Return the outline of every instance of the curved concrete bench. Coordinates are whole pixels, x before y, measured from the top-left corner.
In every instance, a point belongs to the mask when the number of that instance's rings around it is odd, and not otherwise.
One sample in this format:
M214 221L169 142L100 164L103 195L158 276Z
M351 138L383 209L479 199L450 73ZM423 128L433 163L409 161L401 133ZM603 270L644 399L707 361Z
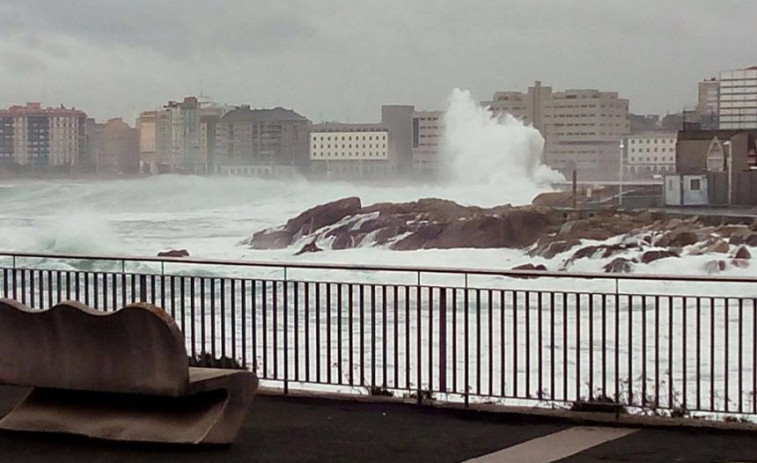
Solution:
M46 311L33 310L13 300L0 299L0 384L32 387L31 392L14 410L0 420L0 429L67 433L114 440L196 444L228 444L233 442L244 420L258 385L257 377L248 371L188 367L188 359L183 336L175 322L157 307L144 303L133 304L113 313L100 312L73 301L64 302Z

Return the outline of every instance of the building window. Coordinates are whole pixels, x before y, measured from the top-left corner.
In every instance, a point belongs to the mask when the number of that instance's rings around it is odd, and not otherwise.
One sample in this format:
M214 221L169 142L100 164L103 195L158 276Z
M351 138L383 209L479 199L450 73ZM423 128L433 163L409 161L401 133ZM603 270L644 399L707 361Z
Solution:
M700 183L700 179L691 179L690 182L690 190L693 191L699 191L701 187Z

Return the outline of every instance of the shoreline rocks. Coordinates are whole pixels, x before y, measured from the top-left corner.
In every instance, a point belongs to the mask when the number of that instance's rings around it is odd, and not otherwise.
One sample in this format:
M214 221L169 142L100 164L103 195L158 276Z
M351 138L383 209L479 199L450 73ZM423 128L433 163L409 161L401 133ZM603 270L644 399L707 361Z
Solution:
M378 203L363 207L358 197L349 197L311 208L278 227L258 231L242 243L254 249L283 249L298 244L297 255L326 249L339 250L370 246L383 246L396 251L429 249L482 248L504 248L524 250L524 255L556 262L554 266L540 264L534 267L567 270L581 259L602 259L604 272L623 273L632 271L639 264L648 264L661 259L704 255L723 256L704 265L703 271L718 272L730 267L743 268L749 265L751 254L749 247L757 246L757 221L750 225L730 224L717 225L712 217L667 218L659 214L646 211L636 213L607 210L574 211L535 206L513 207L509 205L487 208L460 205L452 201L433 198L404 203ZM528 264L523 264L524 269L533 270Z

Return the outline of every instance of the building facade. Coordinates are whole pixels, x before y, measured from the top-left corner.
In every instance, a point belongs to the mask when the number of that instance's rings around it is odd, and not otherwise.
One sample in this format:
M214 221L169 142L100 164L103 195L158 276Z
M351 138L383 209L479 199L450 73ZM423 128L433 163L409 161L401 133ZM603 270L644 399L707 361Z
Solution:
M171 101L160 109L142 112L138 121L141 170L148 173L174 173L207 174L213 170L213 159L215 139L215 126L223 115L229 108L208 102L201 102L195 97L187 97L181 102Z
M218 120L215 126L215 142L213 160L213 172L224 175L240 175L271 176L290 175L296 172L307 173L309 166L309 141L310 121L292 110L279 107L271 109L253 109L248 105L242 105L230 111Z
M757 66L745 69L721 71L719 75L718 109L719 119L719 128L723 130L746 129L757 129Z
M389 160L389 129L379 124L337 124L331 123L312 125L310 133L310 166L312 175L316 177L346 179L373 179L386 177L391 171Z
M443 141L444 127L444 111L415 111L413 115L412 138L412 152L413 168L416 173L422 176L432 176L438 173L441 161L440 156L440 147Z
M623 167L625 180L634 179L650 179L657 178L662 175L674 173L676 168L676 154L677 132L648 132L627 137L624 143L625 153Z
M705 175L707 179L707 196L709 205L757 205L757 130L690 130L679 132L676 153L676 170L678 175Z
M62 106L58 108L43 108L40 103L29 103L25 106L13 106L0 112L0 162L7 168L61 170L79 168L86 165L86 113L75 108L69 109Z
M567 90L563 92L556 92L537 81L526 93L516 92L496 92L492 101L486 103L494 114L508 113L539 130L545 140L542 162L568 176L575 170L581 180L618 180L621 158L620 141L631 132L628 117L629 101L619 97L618 92L605 92L594 89Z
M130 126L120 118L115 118L103 123L97 123L92 119L87 119L87 156L95 172L99 174L116 175L134 175L139 173L140 149L140 137L137 129Z
M699 82L698 89L698 101L696 111L697 118L701 129L706 130L716 130L719 126L719 99L720 83L718 79L714 78L710 78Z

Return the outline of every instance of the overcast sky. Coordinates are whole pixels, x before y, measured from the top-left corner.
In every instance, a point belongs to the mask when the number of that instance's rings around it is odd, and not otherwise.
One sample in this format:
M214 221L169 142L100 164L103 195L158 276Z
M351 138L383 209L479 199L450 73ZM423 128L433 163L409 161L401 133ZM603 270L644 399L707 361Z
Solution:
M202 81L204 93L220 103L291 107L314 121L335 120L355 122L379 120L381 104L413 104L422 109L444 108L452 87L470 89L476 99L489 99L495 90L524 90L537 79L559 91L568 88L596 88L613 90L630 99L632 113L667 113L696 104L697 82L722 70L757 65L757 43L754 30L757 19L757 0L327 0L0 0L0 107L37 100L49 105L75 106L100 119L122 116L132 122L137 113L198 92Z

